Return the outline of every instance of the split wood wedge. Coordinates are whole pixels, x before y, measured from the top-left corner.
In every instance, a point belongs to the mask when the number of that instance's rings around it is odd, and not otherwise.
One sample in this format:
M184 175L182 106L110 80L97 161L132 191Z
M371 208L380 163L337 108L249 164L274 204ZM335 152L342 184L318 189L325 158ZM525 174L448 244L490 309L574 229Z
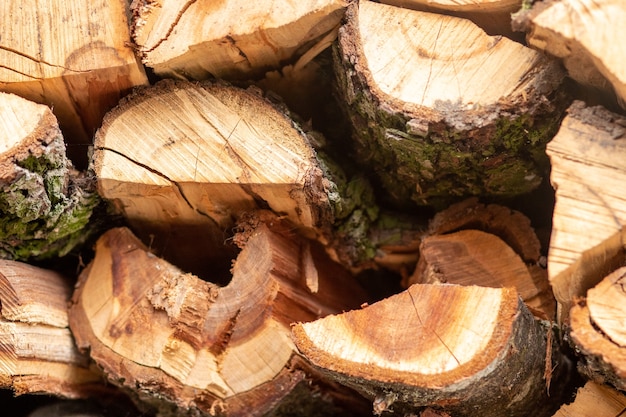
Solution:
M103 395L107 392L101 373L90 364L88 356L81 354L77 348L69 328L67 306L71 293L71 286L68 280L55 272L14 261L0 259L0 387L12 389L16 395L29 394L55 395L67 398L85 398L89 396Z
M338 166L324 159L323 153L314 151L308 135L290 118L286 109L264 98L258 89L245 90L221 82L209 83L178 82L166 80L153 87L137 90L107 115L95 139L94 166L100 195L111 202L128 221L134 232L160 255L187 271L201 274L208 264L213 269L221 265L223 276L228 274L228 260L235 256L235 248L228 244L235 222L242 214L258 208L269 209L291 221L301 234L318 239L335 253L335 257L349 265L366 256L369 249L362 236L378 213L369 184L362 178L347 178Z
M307 0L295 2L268 0L251 2L246 0L213 1L209 0L186 2L166 0L162 1L133 1L133 38L142 54L145 65L152 68L157 75L164 77L191 80L201 80L215 77L227 80L257 78L264 75L267 71L280 69L286 63L293 63L321 42L324 48L329 46L336 36L336 30L344 13L347 1L343 0ZM324 40L330 34L330 39Z
M111 229L97 241L95 259L81 275L70 311L70 325L80 348L89 350L91 357L104 371L111 382L132 392L146 404L151 404L161 413L170 412L182 415L258 416L271 411L301 383L309 387L307 366L300 367L294 344L290 337L290 324L297 321L308 321L357 306L366 298L354 280L343 268L328 259L319 245L273 230L281 222L273 220L274 224L250 223L236 239L245 246L235 260L230 283L222 287L199 279L155 256L126 228ZM332 389L341 396L342 388Z
M560 355L553 349L554 339L524 306L514 289L448 285L415 284L403 292L359 310L331 316L309 323L296 324L293 331L297 347L310 362L331 378L353 388L372 400L375 415L387 410L402 413L410 413L424 406L441 409L454 416L475 416L478 409L481 415L496 416L527 416L529 408L537 411L534 415L551 415L547 390L550 380L546 370L560 362Z
M553 227L548 256L548 271L550 282L559 305L559 318L565 325L570 310L576 298L585 297L587 290L595 286L611 272L624 265L624 247L626 243L626 206L622 191L626 178L626 117L609 111L600 106L586 107L583 102L578 101L571 105L558 133L548 145L547 151L552 164L551 181L556 190L556 199L553 216Z
M621 0L565 0L540 3L530 12L527 38L529 45L561 59L570 77L581 84L604 92L610 97L616 97L622 108L626 108L626 64L623 58L626 54L626 44L617 40L626 38L626 31L622 23L626 18L626 6Z

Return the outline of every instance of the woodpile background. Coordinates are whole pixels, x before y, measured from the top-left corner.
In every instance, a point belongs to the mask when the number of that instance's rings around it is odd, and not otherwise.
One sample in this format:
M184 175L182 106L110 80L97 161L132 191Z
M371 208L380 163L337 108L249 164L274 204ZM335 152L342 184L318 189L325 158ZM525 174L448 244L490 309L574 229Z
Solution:
M353 416L390 415L430 417L493 416L615 417L626 413L626 42L626 4L619 0L438 0L176 1L8 0L0 3L0 336L0 399L12 416Z

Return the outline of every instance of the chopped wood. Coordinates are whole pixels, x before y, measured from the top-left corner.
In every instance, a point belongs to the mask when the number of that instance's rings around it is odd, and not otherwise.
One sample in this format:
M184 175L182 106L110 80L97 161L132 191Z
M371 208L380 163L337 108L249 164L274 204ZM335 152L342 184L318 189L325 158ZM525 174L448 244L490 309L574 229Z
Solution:
M71 156L77 162L85 162L87 147L92 141L93 134L100 125L104 114L114 106L118 100L135 86L147 84L146 75L130 45L130 32L127 19L127 2L123 0L96 2L88 0L77 0L65 2L30 0L8 0L0 4L0 14L4 19L0 32L0 91L14 93L39 103L44 103L52 107L68 142L77 145L69 149L75 151Z
M94 230L89 223L90 216L99 199L94 189L94 182L75 170L66 156L64 140L54 115L48 106L35 103L13 94L0 93L0 259L27 260L42 259L65 255L86 240Z
M420 257L414 272L407 280L407 284L422 283L447 283L463 285L476 285L492 287L515 287L531 311L538 317L548 320L554 320L555 316L556 302L549 286L547 271L539 265L541 255L539 242L530 224L529 219L519 212L494 204L487 205L481 204L475 199L469 199L440 212L432 219L426 236L422 239L419 251Z
M60 396L68 398L84 398L105 392L101 374L90 365L89 358L78 351L68 326L67 304L71 294L71 287L67 279L55 272L14 261L0 260L0 347L0 387L12 389L16 395L30 394L34 393Z
M296 345L304 356L329 377L358 391L373 401L375 415L387 410L402 413L412 412L422 406L432 406L456 416L474 416L478 408L484 416L526 416L529 409L536 410L536 415L551 415L544 377L546 346L546 331L524 306L514 289L470 286L415 284L403 292L361 309L327 317L308 323L297 324L293 329ZM555 357L549 360L561 361L555 348Z
M626 37L622 22L626 21L626 5L620 0L563 0L547 2L531 12L527 40L530 45L561 59L570 77L583 85L595 88L617 98L622 107L626 110L626 64L622 58L626 55L626 45L618 40Z
M71 309L70 324L80 349L89 348L91 356L105 372L111 382L130 390L162 411L173 407L181 413L236 416L262 415L270 411L300 383L306 381L308 374L300 366L290 334L290 324L297 321L307 321L358 306L366 297L346 271L327 258L323 250L314 242L306 243L294 235L286 236L271 230L272 226L261 222L255 227L244 228L237 241L245 245L234 263L231 282L223 287L200 280L155 256L126 228L111 229L97 241L95 259L81 275ZM313 268L318 269L315 292L306 284ZM304 249L309 250L307 271L303 270ZM275 217L273 223L285 229Z
M489 35L504 35L518 39L520 37L512 32L511 22L511 14L517 12L522 6L522 0L467 0L463 1L453 0L382 0L381 3L423 11L444 14L469 19L486 31Z
M556 129L565 103L557 89L564 75L556 61L506 38L489 36L469 20L362 1L350 5L346 15L346 23L340 30L335 66L342 97L354 129L353 139L359 161L377 177L389 199L399 205L414 203L442 208L466 196L504 197L523 194L535 189L548 174L544 146Z
M310 0L287 3L269 0L252 2L245 0L233 0L222 2L192 2L140 0L133 2L133 38L142 53L144 64L153 69L156 74L163 77L191 80L201 80L213 77L230 80L256 78L264 75L267 71L281 69L287 61L292 64L322 40L327 35L336 31L346 7L346 0Z
M564 405L555 413L553 417L622 417L626 411L626 396L623 394L607 386L588 381L584 386L579 388L576 394L576 397L573 402Z
M221 264L226 273L230 265L222 261L234 257L234 248L225 244L238 217L257 208L267 208L289 219L302 234L319 239L344 262L351 264L372 255L366 239L367 225L376 219L377 210L369 184L362 178L349 178L340 173L340 168L314 151L307 136L285 113L254 90L244 90L221 83L196 83L165 81L153 87L137 91L108 114L95 139L94 165L100 194L114 203L143 241L154 246L160 254L178 266L191 272L200 273L210 265ZM202 248L197 245L198 241L204 241Z
M575 299L586 295L587 290L593 287L612 271L623 265L625 259L624 252L626 214L624 196L621 191L626 180L626 170L623 162L626 157L626 117L610 112L599 106L586 107L584 103L578 101L571 105L558 133L548 145L547 150L552 165L551 181L556 190L556 201L553 216L553 227L548 256L548 270L550 282L559 306L559 318L564 324Z
M624 323L626 323L626 314L623 281L626 274L626 266L612 272L594 287L588 290L586 299L579 300L570 311L570 318L571 338L575 345L577 352L582 355L579 365L582 372L591 378L601 382L608 383L622 390L626 390L626 340L624 336Z

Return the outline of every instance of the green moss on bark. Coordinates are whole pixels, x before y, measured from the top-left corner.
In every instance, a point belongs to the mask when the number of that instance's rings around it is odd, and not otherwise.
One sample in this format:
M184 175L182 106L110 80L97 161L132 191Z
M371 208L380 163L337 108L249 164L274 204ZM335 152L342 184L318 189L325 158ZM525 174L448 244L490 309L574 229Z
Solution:
M15 177L10 181L0 183L0 258L18 260L40 260L64 255L88 238L90 234L89 222L93 210L100 201L91 181L85 179L72 169L71 165L65 156L65 149L60 136L45 147L45 152L38 156L31 155L15 163Z

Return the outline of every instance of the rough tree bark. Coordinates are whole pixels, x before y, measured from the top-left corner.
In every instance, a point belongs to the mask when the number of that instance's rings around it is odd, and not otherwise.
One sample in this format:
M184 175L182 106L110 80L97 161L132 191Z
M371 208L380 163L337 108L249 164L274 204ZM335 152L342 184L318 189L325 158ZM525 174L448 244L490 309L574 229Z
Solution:
M64 140L55 117L47 106L34 103L12 94L0 93L0 258L5 259L23 260L42 259L65 255L88 238L94 229L89 222L92 212L99 200L94 188L95 182L74 169L72 164L66 157Z
M465 196L478 195L499 197L523 194L537 187L548 172L545 145L557 128L564 103L558 90L563 74L556 61L506 38L489 36L470 21L459 18L415 11L361 0L348 7L345 25L340 29L335 64L341 94L354 129L354 146L357 157L364 166L376 167L373 171L391 200L399 204L417 203L441 208Z

